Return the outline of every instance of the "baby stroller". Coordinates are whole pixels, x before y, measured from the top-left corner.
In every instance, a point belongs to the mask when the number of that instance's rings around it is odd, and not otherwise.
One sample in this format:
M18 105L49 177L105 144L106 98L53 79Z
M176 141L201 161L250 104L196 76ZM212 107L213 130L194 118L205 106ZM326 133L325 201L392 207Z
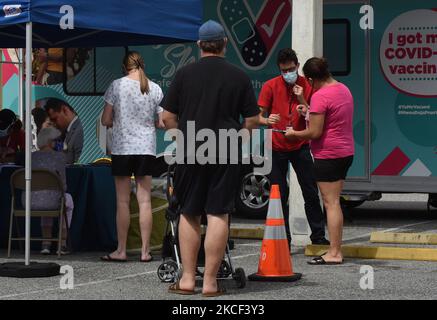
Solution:
M179 204L174 194L174 185L175 165L168 167L166 193L169 205L166 214L167 225L163 242L162 257L163 261L157 271L158 276L161 281L167 283L173 283L179 280L182 274L182 265L180 260L180 256L178 240L179 208ZM230 253L229 242L228 243L224 257L217 276L218 280L227 279L231 277L236 282L237 288L244 288L246 285L246 277L244 269L240 268L234 269ZM204 267L205 254L203 245L204 239L202 235L202 240L201 247L199 251L197 270L197 276L203 279L203 274L200 269Z

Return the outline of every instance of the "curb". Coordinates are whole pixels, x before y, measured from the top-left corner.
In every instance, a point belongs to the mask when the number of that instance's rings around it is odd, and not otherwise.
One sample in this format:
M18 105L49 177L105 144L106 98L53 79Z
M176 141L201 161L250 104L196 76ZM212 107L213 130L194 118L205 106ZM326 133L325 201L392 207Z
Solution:
M259 240L263 240L264 234L264 229L265 228L262 227L258 228L231 228L230 231L230 238L235 239L242 239Z
M163 246L162 245L159 245L155 246L151 246L150 248L150 252L153 254L160 254ZM141 248L137 248L139 249L129 249L128 248L127 253L132 254L136 254L141 253Z

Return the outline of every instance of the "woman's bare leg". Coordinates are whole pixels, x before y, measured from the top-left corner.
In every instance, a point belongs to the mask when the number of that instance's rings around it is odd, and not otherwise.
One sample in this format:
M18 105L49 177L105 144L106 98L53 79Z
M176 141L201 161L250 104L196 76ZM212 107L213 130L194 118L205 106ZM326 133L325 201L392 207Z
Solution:
M151 182L152 178L149 176L144 177L136 177L137 193L137 198L139 207L140 215L140 225L142 241L142 245L141 260L147 260L151 259L150 252L150 239L152 231L153 223L152 209L151 202Z
M326 209L329 235L331 244L328 253L324 256L324 260L328 262L342 262L343 258L342 251L341 251L343 231L343 214L340 203L340 195L345 181L338 181L333 183L323 182L318 183L322 196L324 205Z
M110 254L110 257L116 259L127 259L126 249L127 239L130 222L130 212L129 207L130 203L131 183L131 177L115 177L115 181L117 201L117 225L118 247L116 251Z

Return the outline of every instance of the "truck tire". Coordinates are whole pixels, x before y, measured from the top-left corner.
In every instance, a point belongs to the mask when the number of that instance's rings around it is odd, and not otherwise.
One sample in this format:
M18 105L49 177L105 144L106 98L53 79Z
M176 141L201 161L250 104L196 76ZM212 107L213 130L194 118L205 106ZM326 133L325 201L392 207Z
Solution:
M252 172L254 170L245 170L241 178L241 182L236 199L236 214L251 219L265 219L266 217L268 208L270 191L270 180L266 176Z
M356 208L360 206L366 202L364 200L360 201L342 200L341 203L345 208L350 208L348 209Z

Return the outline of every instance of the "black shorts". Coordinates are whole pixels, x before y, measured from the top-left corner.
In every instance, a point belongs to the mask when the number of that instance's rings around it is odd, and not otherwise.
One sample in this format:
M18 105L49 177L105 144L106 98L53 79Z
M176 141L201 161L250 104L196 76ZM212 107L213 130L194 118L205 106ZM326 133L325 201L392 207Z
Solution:
M204 214L218 215L229 214L234 211L235 203L235 198L238 192L240 177L240 165L177 165L175 173L175 180L174 184L176 197L181 206L181 213L191 216L200 216Z
M115 176L126 177L130 177L133 175L137 177L152 176L152 174L156 157L151 155L112 155L112 175Z
M314 162L315 174L317 182L335 182L346 179L348 171L352 165L354 157L350 156L345 158L331 159L315 159Z

